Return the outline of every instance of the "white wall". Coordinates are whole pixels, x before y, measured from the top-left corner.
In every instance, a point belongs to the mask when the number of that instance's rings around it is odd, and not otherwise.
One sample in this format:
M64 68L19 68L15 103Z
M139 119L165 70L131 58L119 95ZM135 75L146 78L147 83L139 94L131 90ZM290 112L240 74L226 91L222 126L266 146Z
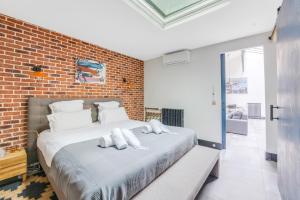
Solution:
M277 154L277 134L278 136L277 127L277 122L276 120L272 121L270 121L270 112L269 106L272 105L277 105L277 60L276 49L272 43L265 43L264 48L265 48L264 52L265 60L265 83L266 91L265 89L266 115L266 148L267 152ZM274 114L277 115L277 113Z
M226 81L229 81L230 78L247 78L248 82L248 93L244 94L226 94L226 103L227 105L231 104L235 104L240 107L243 107L246 112L248 111L248 103L261 103L261 116L265 118L265 91L264 68L264 54L256 50L246 49L244 51L244 71L242 65L242 50L235 51L226 53Z
M265 93L270 96L266 99L266 106L272 102L276 101L276 86L276 61L275 46L268 39L269 34L267 33L223 43L193 50L191 56L191 62L188 64L183 64L171 66L164 66L161 57L156 59L150 60L145 62L145 106L150 107L160 107L181 108L185 110L185 126L196 130L199 138L205 140L221 143L221 79L220 54L239 49L257 46L264 46L265 52L265 64L266 86L269 90ZM212 105L212 91L214 87L216 94L217 105ZM267 151L273 153L269 149L276 149L274 141L267 145ZM267 130L270 129L270 124L268 119L267 126ZM268 137L273 138L273 135L266 136L269 143Z

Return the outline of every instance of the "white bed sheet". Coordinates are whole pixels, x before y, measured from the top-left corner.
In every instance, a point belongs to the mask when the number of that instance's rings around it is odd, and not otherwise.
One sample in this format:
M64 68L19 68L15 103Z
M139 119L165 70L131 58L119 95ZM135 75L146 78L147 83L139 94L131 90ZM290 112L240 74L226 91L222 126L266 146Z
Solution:
M51 162L55 155L59 150L67 145L80 142L99 138L103 135L110 134L110 131L114 128L125 128L130 129L139 127L143 126L147 123L141 121L129 120L124 121L114 122L102 125L98 122L96 122L91 125L87 127L57 132L52 132L48 129L40 133L37 140L37 146L42 153L48 167L51 167Z

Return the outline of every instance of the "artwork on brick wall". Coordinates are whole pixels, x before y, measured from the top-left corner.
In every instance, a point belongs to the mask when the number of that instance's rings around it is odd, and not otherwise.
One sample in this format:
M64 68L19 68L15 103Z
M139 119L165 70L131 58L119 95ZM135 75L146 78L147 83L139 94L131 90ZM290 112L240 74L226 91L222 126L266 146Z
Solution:
M248 92L248 82L247 78L230 78L228 82L227 80L226 86L226 90L227 94L247 94Z
M96 61L85 59L77 59L75 63L76 65L75 82L82 83L92 83L105 84L106 80L106 65L103 63L98 62Z

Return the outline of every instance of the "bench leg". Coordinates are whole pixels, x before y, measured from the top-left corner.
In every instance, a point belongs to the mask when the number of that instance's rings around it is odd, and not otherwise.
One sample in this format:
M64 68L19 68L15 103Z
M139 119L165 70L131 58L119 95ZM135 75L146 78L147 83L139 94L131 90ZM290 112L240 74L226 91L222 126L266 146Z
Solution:
M219 160L218 160L215 165L210 174L212 176L216 178L219 178L219 171L220 167Z

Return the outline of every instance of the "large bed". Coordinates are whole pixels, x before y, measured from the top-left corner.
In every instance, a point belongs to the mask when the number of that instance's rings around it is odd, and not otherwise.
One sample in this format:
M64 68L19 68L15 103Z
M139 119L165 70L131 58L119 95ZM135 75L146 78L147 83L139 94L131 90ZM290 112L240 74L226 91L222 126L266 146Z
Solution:
M172 133L158 134L144 134L141 130L147 123L141 121L129 120L125 120L102 125L98 122L97 109L94 102L115 100L122 104L121 99L84 99L84 107L92 109L92 116L94 123L89 126L75 129L67 130L63 132L50 132L48 122L46 117L50 112L48 107L50 103L60 101L65 99L52 99L30 98L29 103L29 127L30 131L28 148L29 162L33 163L38 160L46 174L59 199L63 200L72 199L84 200L95 199L103 200L136 199L151 199L152 194L157 196L161 190L168 189L163 187L172 187L162 183L176 177L176 173L189 173L194 166L191 166L191 161L198 160L205 160L204 167L199 175L199 182L196 178L195 186L189 189L194 193L191 195L186 195L188 199L193 199L207 177L212 170L216 174L218 160L218 152L206 149L204 150L197 146L197 140L196 133L190 129L174 127L168 127ZM124 150L118 150L114 147L104 148L99 147L99 137L108 133L115 127L131 129L146 148L142 149L128 148ZM37 139L31 130L35 130L39 133ZM197 159L203 151L207 152ZM180 180L178 180L177 186L180 186ZM193 164L197 167L197 162Z

